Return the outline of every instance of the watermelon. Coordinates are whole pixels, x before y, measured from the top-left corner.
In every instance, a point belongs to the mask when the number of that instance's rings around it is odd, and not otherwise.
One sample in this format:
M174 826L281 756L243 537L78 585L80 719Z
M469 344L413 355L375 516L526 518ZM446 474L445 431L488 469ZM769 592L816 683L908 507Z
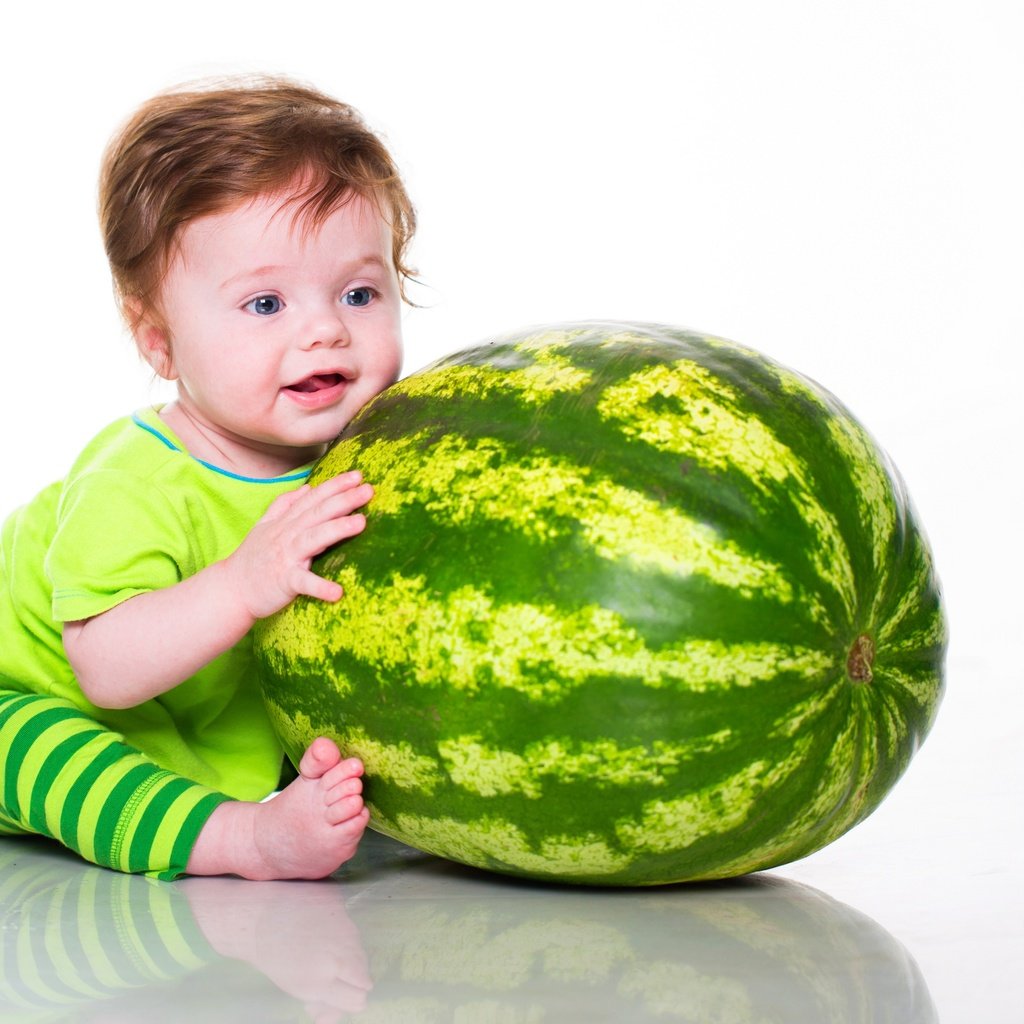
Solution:
M839 837L876 807L900 776L932 724L941 693L946 626L932 558L896 469L842 404L810 380L730 341L660 325L586 322L524 330L449 356L399 382L363 409L314 469L311 483L356 468L376 487L364 534L321 555L313 568L343 585L346 596L336 605L300 598L256 629L255 646L267 711L292 761L321 733L364 761L372 828L424 851L470 865L531 878L596 885L650 885L742 875L806 855Z

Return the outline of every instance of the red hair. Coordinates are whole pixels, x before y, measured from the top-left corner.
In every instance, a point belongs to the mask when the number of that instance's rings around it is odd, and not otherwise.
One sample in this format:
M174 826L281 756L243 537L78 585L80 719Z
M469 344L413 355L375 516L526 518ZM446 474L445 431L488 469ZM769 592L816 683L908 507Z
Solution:
M260 78L187 86L156 96L140 107L109 144L102 163L99 192L99 212L104 243L120 308L134 328L143 314L158 309L159 289L182 230L192 219L226 210L245 200L294 188L295 213L315 226L355 194L372 201L392 230L392 259L402 287L414 274L406 263L408 245L415 229L415 213L389 152L353 108L311 88L286 79Z

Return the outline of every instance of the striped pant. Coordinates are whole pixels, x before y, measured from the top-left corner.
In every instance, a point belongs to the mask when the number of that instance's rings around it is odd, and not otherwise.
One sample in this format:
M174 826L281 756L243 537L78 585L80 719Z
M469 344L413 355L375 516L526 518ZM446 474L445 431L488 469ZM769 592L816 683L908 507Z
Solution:
M51 837L93 863L131 873L143 873L160 879L173 879L184 873L195 839L215 808L230 798L159 767L118 735L90 718L68 701L43 695L0 691L0 836L34 834Z

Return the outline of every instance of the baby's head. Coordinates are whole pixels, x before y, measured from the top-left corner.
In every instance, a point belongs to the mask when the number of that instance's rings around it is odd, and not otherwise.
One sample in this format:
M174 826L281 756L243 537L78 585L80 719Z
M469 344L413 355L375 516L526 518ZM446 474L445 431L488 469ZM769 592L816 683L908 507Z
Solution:
M250 199L294 189L290 200L298 216L314 227L355 194L371 202L391 229L393 266L403 284L413 274L406 263L408 246L415 227L415 213L388 151L351 107L306 86L284 79L250 79L186 88L158 95L140 108L109 144L101 171L99 209L104 242L122 312L133 329L143 316L159 317L160 286L185 226L199 217L224 212Z

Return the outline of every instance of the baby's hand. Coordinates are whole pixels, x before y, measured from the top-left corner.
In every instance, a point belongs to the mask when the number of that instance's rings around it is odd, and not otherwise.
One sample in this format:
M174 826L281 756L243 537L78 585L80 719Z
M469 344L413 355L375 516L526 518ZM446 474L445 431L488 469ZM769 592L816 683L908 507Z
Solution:
M308 484L275 499L238 548L224 563L232 575L238 596L255 619L264 618L279 610L300 594L328 601L337 601L342 595L341 585L312 573L310 567L313 559L330 546L360 533L365 528L365 517L357 512L373 495L372 487L362 482L361 474L354 471L328 480L314 488Z

